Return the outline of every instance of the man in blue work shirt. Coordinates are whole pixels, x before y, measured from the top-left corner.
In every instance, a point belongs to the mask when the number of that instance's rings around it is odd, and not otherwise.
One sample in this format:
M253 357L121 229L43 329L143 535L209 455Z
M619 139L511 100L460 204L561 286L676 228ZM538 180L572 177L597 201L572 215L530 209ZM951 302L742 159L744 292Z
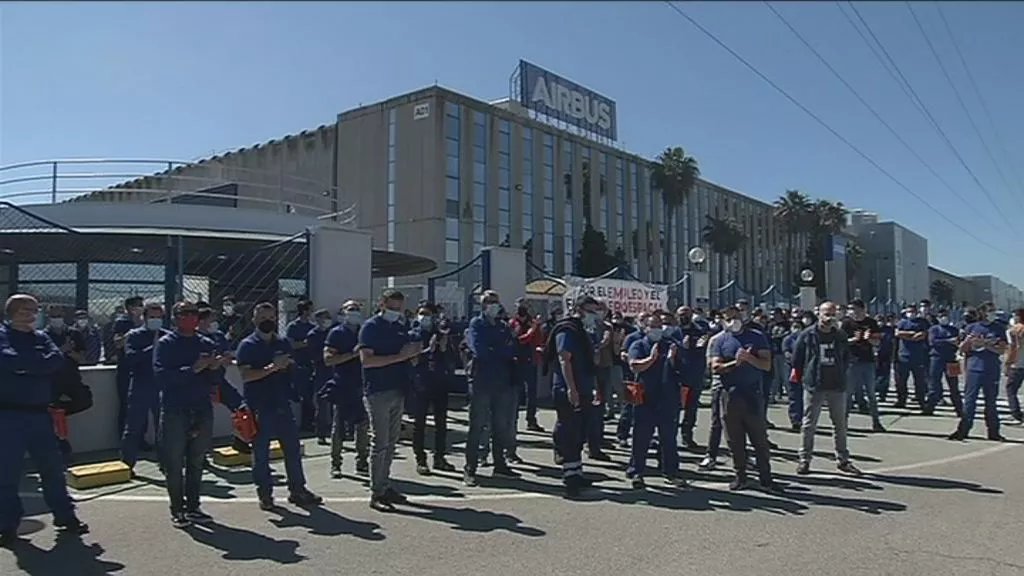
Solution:
M433 413L434 435L433 469L444 472L455 472L455 467L446 460L447 440L448 387L452 372L449 334L438 319L437 308L433 303L425 302L420 304L414 326L426 348L417 365L413 391L414 414L413 445L418 475L430 475L425 447L426 419L428 412Z
M44 331L59 349L64 356L64 362L60 370L53 375L52 384L55 391L61 390L66 391L79 390L84 386L80 372L80 367L84 362L84 355L86 347L84 336L79 332L71 329L66 325L64 308L58 305L52 305L47 310L48 324ZM60 439L59 444L66 459L70 459L72 450L70 444L67 439Z
M773 482L770 464L770 452L761 402L764 374L770 370L771 364L770 344L763 333L750 327L742 318L741 305L723 310L725 333L714 339L710 352L712 371L720 376L721 382L720 404L722 423L733 460L735 478L730 485L730 490L744 490L747 486L747 458L746 441L748 437L754 449L760 484L768 492L777 493L782 490Z
M688 306L682 306L677 311L678 326L674 327L674 332L668 336L678 344L680 356L680 374L682 381L684 403L682 421L680 426L681 438L684 447L691 452L701 449L692 436L697 420L700 398L704 388L708 334L706 326L694 321L693 310Z
M498 319L501 309L500 297L497 292L488 290L481 297L481 314L471 320L467 333L467 344L473 356L473 391L469 411L469 429L466 440L464 482L468 486L475 486L481 432L489 426L494 467L492 474L496 476L519 477L517 473L507 466L506 456L515 450L514 432L509 412L517 406L518 398L515 379L516 344L510 328Z
M252 443L253 464L252 468L261 510L272 510L275 506L272 495L273 485L269 461L270 440L277 438L283 450L289 491L289 502L302 506L318 506L323 499L307 490L302 464L298 429L291 408L292 389L289 371L293 363L289 342L277 336L277 313L275 304L264 302L255 306L253 313L254 332L242 340L237 349L236 356L244 387L244 395L247 406L254 411L258 426L258 432Z
M583 475L582 451L587 431L587 419L598 415L590 414L596 383L596 366L593 344L586 330L600 320L601 304L593 297L584 295L577 298L573 307L572 314L554 325L545 348L544 363L553 366L552 391L557 417L554 433L554 441L562 461L562 471L567 497L576 498L589 483Z
M796 341L803 329L814 325L817 321L813 312L808 312L794 320L789 334L783 339L782 350L784 354L787 386L788 415L790 422L790 431L795 432L801 432L804 409L803 401L804 397L802 383L789 378L794 366L792 362Z
M643 477L650 444L655 428L658 432L661 467L662 473L668 482L678 487L686 487L686 482L679 474L679 459L676 435L680 410L681 382L679 342L664 338L661 315L653 314L648 317L645 337L632 344L629 351L630 367L637 375L637 379L643 390L643 403L636 405L634 413L634 441L627 473L634 489L642 489L645 485Z
M211 444L213 420L209 371L230 361L216 354L214 342L198 334L199 319L197 306L190 302L177 302L172 309L174 328L173 332L160 334L149 355L156 384L161 391L161 410L159 420L163 466L170 503L171 522L174 527L182 529L194 523L208 522L211 518L200 509L200 490L203 466ZM143 344L142 337L133 336L139 345Z
M48 336L35 329L38 315L38 301L28 294L15 294L7 299L4 310L7 321L0 326L0 414L0 502L0 546L11 546L18 538L17 530L24 513L19 496L19 485L26 452L31 456L39 473L44 500L54 516L54 524L59 529L81 534L88 533L88 526L78 519L65 483L65 468L51 416L48 411L52 401L51 377L60 369L64 361L63 355Z
M316 326L312 317L312 302L304 299L299 301L297 307L298 317L286 325L285 332L286 338L291 346L294 363L290 371L295 396L300 404L300 410L299 429L304 432L310 432L314 430L315 415L313 379L314 361L313 352L309 346L307 339L308 335Z
M112 341L113 349L106 351L105 356L117 363L116 376L116 382L119 401L117 428L118 435L122 433L127 415L127 400L131 377L130 369L124 362L124 341L127 333L142 324L143 299L137 296L125 298L123 311L116 317L112 325Z
M312 318L314 327L306 334L306 346L312 362L312 386L313 400L315 407L315 432L317 439L317 444L321 446L329 446L329 439L333 418L331 402L320 396L319 392L330 378L333 371L324 364L323 348L328 334L335 324L329 309L323 308L315 311Z
M931 324L928 319L920 316L915 307L911 306L906 309L904 317L896 327L895 336L899 342L898 361L895 372L897 401L894 407L899 408L905 408L908 394L908 379L912 374L914 381L914 392L917 403L923 409L925 405L926 393L928 387L927 376L928 348L927 337Z
M132 470L137 462L139 451L149 447L143 443L149 421L153 422L154 432L158 440L160 404L160 391L153 372L153 353L156 342L167 333L163 328L164 322L164 309L159 303L152 303L144 307L144 324L128 332L125 338L124 349L124 362L130 371L131 381L128 397L128 413L121 440L121 460Z
M214 355L221 358L220 362L204 372L209 379L214 400L232 412L239 410L244 404L244 399L241 393L230 383L226 379L226 367L234 361L234 349L230 348L226 335L220 331L215 312L207 302L197 302L198 317L199 321L197 332L212 341L214 345ZM251 453L251 449L247 443L235 434L233 447L240 452Z
M977 321L967 326L964 331L964 337L959 349L965 356L966 380L963 413L956 430L948 436L949 440L965 440L969 434L974 422L979 394L984 394L984 414L987 430L987 438L992 441L1005 441L1000 432L1000 425L997 404L1001 367L1000 356L1007 350L1007 339L1004 326L990 318L994 307L991 302L980 305L977 312Z
M86 310L76 310L73 330L81 334L85 342L85 350L82 365L95 365L99 363L102 353L102 343L103 339L100 331L92 322Z
M369 473L369 422L363 400L363 377L358 348L360 327L363 321L361 305L352 299L343 303L340 323L329 330L322 348L323 363L332 373L318 392L318 396L331 405L333 409L331 436L331 453L330 474L333 479L342 479L342 456L347 427L353 427L356 450L356 473L363 474Z
M847 434L849 389L846 380L851 355L848 335L839 327L836 304L826 301L819 304L817 324L803 330L794 347L792 378L801 382L804 392L804 413L801 432L802 440L796 474L809 475L815 437L822 408L827 405L832 425L837 469L841 472L854 476L862 475L860 470L851 462Z
M924 415L931 415L942 399L943 395L942 385L944 378L948 386L950 398L958 418L963 416L963 401L959 387L959 370L960 366L957 356L960 330L951 324L947 311L940 310L937 323L930 328L928 337L930 362L929 369L929 391L924 411Z
M624 379L631 380L636 376L629 367L628 351L633 344L643 338L646 330L648 313L644 312L638 315L635 329L625 336L620 354L620 359L625 367ZM616 428L616 434L620 449L629 449L629 440L633 425L634 406L627 402L622 402L619 419Z

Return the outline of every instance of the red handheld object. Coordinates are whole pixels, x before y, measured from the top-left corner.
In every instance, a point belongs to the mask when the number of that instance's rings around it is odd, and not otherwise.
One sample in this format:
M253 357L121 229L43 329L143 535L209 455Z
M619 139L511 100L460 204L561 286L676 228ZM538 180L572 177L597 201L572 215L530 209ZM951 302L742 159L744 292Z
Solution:
M53 422L54 432L58 439L62 440L66 440L68 436L68 426L66 412L64 409L56 408L50 408L49 411Z
M234 430L243 441L249 443L253 441L258 432L258 425L254 414L247 408L241 408L232 414L232 422Z
M638 382L628 381L625 384L625 399L627 403L635 406L644 404L645 398L644 388L642 384Z
M801 372L797 369L793 368L791 372L789 381L794 384L798 384L802 382L802 376Z

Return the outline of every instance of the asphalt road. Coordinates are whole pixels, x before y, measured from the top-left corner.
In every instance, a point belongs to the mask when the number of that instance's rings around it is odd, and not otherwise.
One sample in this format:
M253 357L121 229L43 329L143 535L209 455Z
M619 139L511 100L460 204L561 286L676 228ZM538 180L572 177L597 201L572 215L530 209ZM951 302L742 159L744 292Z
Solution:
M982 441L984 427L976 423L974 438L962 443L943 439L956 423L948 408L929 418L890 409L883 419L891 433L869 434L867 416L852 416L855 462L869 474L859 480L833 475L831 436L819 435L813 476L793 477L797 435L779 430L771 436L780 445L772 464L788 491L783 498L757 492L729 493L727 471L696 476L697 455L686 454L683 465L696 481L692 491L674 491L654 477L644 492L632 491L623 478L625 454L614 450L615 464L587 463L585 468L599 480L597 489L582 502L560 498L559 471L553 464L547 437L521 432L522 480L491 480L482 468L480 487L462 488L458 475L417 477L409 445L402 445L394 476L413 502L398 513L384 514L368 509L366 487L355 475L339 481L328 479L326 449L308 441L305 467L311 489L327 498L324 507L306 511L288 505L271 514L258 510L247 469L207 473L204 509L215 517L215 524L178 531L169 526L166 503L154 464L144 463L138 470L154 479L77 494L82 518L92 525L92 533L81 539L56 537L37 497L25 499L31 514L21 525L25 540L10 550L0 550L0 574L166 576L171 573L232 575L307 574L491 576L520 575L781 575L1019 576L1024 573L1024 515L1024 429L1006 425L1007 444ZM456 422L454 438L461 452L463 422ZM773 420L784 422L783 410L773 408ZM345 471L352 472L353 461L349 453ZM542 423L550 426L552 414L544 414ZM703 445L706 427L697 434ZM450 459L460 466L460 453ZM24 491L34 491L31 478Z

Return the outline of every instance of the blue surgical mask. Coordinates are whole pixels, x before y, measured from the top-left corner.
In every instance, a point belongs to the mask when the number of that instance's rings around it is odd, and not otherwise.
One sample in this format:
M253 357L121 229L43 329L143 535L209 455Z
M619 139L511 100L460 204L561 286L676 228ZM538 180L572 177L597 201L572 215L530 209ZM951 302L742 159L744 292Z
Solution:
M153 331L160 330L163 326L163 320L160 318L150 318L146 320L146 324L147 330Z
M387 309L382 310L382 315L385 320L389 322L396 322L402 319L402 313L398 311Z
M429 316L421 315L416 318L421 328L428 330L432 329L433 325L433 318Z
M659 328L649 328L646 334L647 338L653 342L657 342L661 340L663 333L663 329Z
M355 310L346 312L342 317L341 315L341 320L351 325L360 325L362 322L362 316L361 311Z
M332 324L332 322L330 318L321 318L317 320L318 324L321 329L325 329L329 328Z
M492 303L485 306L484 313L490 318L495 318L500 311L500 304L496 303Z

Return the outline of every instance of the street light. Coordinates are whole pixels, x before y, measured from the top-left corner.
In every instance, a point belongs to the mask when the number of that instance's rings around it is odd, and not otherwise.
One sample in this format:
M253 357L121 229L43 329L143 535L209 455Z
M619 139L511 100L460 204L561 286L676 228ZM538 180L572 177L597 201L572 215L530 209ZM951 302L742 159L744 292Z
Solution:
M802 281L809 284L814 280L815 276L812 270L808 269L805 269L801 271L800 277Z
M688 252L687 257L690 263L694 265L699 265L703 263L706 259L706 253L700 246L691 248Z

